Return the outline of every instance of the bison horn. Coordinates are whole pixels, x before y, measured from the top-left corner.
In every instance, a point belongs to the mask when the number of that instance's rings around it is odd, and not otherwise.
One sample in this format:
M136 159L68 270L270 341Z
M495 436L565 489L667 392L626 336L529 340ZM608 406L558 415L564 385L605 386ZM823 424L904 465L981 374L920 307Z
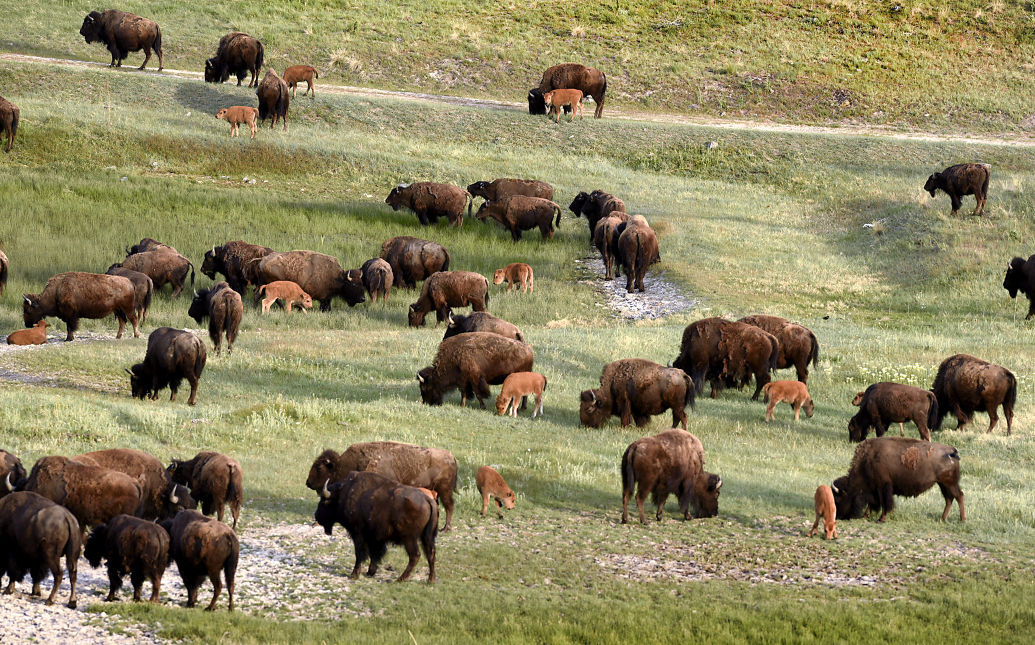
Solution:
M419 372L417 375L417 380L418 378L419 382L423 384L425 381L423 377L422 377Z
M172 504L176 504L179 502L179 498L176 494L175 484L170 493L169 500Z
M212 248L211 253L214 255L216 251L216 247L215 244Z
M329 483L329 479L326 479L323 488L321 492L321 497L325 499L330 499L331 496L328 485Z
M198 297L198 293L196 289L195 288L193 294L195 298Z
M596 402L596 398L595 393L593 390L590 390L590 394L591 400L592 402Z
M451 315L451 313L447 315L448 326L450 327L454 327L455 325L454 320Z
M23 294L23 298L27 304L28 302L31 306L32 302L27 296Z
M131 377L136 375L128 368L124 368L126 373L130 375Z
M721 488L722 482L721 476L716 484L715 489L717 491Z
M9 492L14 492L14 487L11 481L11 472L8 472L5 478L4 485L5 489Z
M832 483L831 488L832 492L836 494L840 494L841 491L834 485Z

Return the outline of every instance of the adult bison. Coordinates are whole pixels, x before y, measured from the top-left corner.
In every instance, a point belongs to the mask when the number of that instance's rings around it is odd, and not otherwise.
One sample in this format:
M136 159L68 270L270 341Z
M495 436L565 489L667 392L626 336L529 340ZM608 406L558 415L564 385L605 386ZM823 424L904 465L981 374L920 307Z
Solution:
M795 367L798 381L806 384L809 373L808 366L810 362L814 367L818 365L819 355L819 346L817 337L810 329L781 317L770 315L757 314L743 317L738 321L758 327L775 336L779 343L779 355L777 361L777 369Z
M154 285L150 277L143 273L129 269L116 265L112 265L106 272L106 274L124 277L130 280L133 284L135 292L135 302L134 306L138 319L138 324L144 324L153 297Z
M279 118L283 123L283 130L287 131L286 116L289 106L289 92L287 84L271 67L257 87L256 92L258 98L259 120L263 123L267 118L271 118L271 130Z
M171 391L170 401L175 401L178 389L183 379L187 379L191 389L188 404L195 405L199 380L207 360L207 351L202 340L191 332L164 327L155 330L149 335L147 348L144 361L126 370L130 374L132 396L141 399L148 397L157 401L158 392L168 385Z
M26 478L26 472L19 458L13 454L4 450L0 450L0 499L18 488Z
M15 585L28 573L32 576L32 596L40 596L40 583L49 571L53 577L53 585L46 604L53 605L63 577L59 559L64 556L70 584L68 607L73 608L77 606L76 586L77 578L77 562L82 548L82 530L71 512L47 498L32 492L17 492L0 499L0 579L5 572L10 580L4 593L13 594Z
M72 458L78 462L123 473L137 481L141 485L143 502L137 515L146 520L159 520L174 516L180 510L194 507L195 503L188 490L171 479L162 463L152 455L135 449L107 449L78 455Z
M250 282L245 269L248 262L257 258L261 258L274 253L272 248L237 240L227 242L220 246L213 246L211 250L206 252L200 271L211 279L215 280L216 272L224 275L229 286L243 296Z
M394 275L391 265L385 260L381 258L371 258L364 263L361 268L363 284L372 302L377 302L378 297L382 298L382 303L387 303L394 280Z
M227 282L217 282L212 288L195 291L194 297L188 311L188 315L200 324L205 318L209 318L209 336L213 343L217 356L221 351L221 339L225 335L227 341L228 353L232 353L233 345L237 337L239 327L243 314L243 302L240 294L231 288Z
M644 279L648 266L661 260L657 236L644 217L640 215L635 215L630 217L625 228L621 233L618 239L618 254L627 277L627 293L633 293L637 288L641 293L645 291Z
M547 108L545 104L545 99L543 94L537 86L529 90L527 97L529 114L534 115L543 115L547 114Z
M582 91L584 95L592 97L596 105L594 117L601 118L607 86L606 75L598 69L575 63L564 63L548 68L543 75L538 89L541 95L556 89L577 89Z
M255 265L253 274L259 285L282 280L294 282L315 300L320 302L320 311L329 311L333 297L342 297L350 307L365 301L361 274L359 270L345 271L336 258L319 252L304 250L296 250L284 253L272 253L252 261L251 265Z
M86 542L83 555L94 569L99 567L102 559L107 561L107 570L110 586L106 601L114 601L122 584L124 573L129 573L134 592L133 601L142 601L142 588L145 578L150 580L152 589L150 603L158 603L162 578L169 561L169 534L158 524L127 515L117 515L108 523L94 528Z
M234 607L233 597L235 584L235 576L240 554L240 546L236 535L230 527L214 519L206 517L194 510L185 510L178 513L174 518L163 521L161 525L170 535L169 556L176 564L188 594L187 608L196 606L199 588L206 577L212 582L214 589L213 598L205 610L213 611L223 586L220 579L221 571L224 577L229 599L228 610L232 612Z
M569 210L574 213L576 217L583 216L587 218L591 241L594 234L597 223L601 219L613 213L619 213L626 212L626 207L624 201L610 194L600 190L596 190L591 193L579 192L569 206Z
M401 184L391 190L385 201L395 212L404 207L413 211L417 216L421 224L425 226L436 223L439 217L445 217L456 227L462 226L464 208L467 207L467 215L470 216L473 199L472 195L462 188L449 184L429 182L418 182L411 184Z
M326 483L341 481L351 471L372 471L407 485L426 488L437 493L439 501L446 508L446 521L443 531L450 531L454 505L453 497L457 482L458 466L456 458L447 450L389 441L353 443L342 454L328 448L314 460L306 481L306 487L319 492Z
M546 182L537 180L509 178L499 178L491 181L478 181L471 184L467 187L467 191L473 196L477 196L489 201L498 201L506 197L517 195L521 195L549 200L553 200L554 190L553 186Z
M493 333L522 342L526 342L520 330L514 325L487 312L474 312L468 315L447 316L448 325L443 340L464 333L479 331Z
M128 514L137 516L141 513L145 501L141 484L138 480L124 473L61 456L45 456L36 461L24 485L24 490L37 493L67 508L75 517L83 533L87 526L95 526L105 523L118 514Z
M644 501L649 492L656 507L656 519L661 522L664 503L670 493L676 495L684 520L690 519L690 505L694 508L694 518L705 518L717 516L719 491L722 483L721 476L704 471L704 450L700 441L693 435L683 430L671 429L650 437L641 438L630 444L624 453L621 462L623 492L622 511L622 523L628 523L628 501L637 485L636 501L640 522L645 525Z
M241 85L242 81L250 72L252 77L248 87L254 87L258 85L258 74L264 62L264 48L261 42L249 35L241 32L231 32L220 39L215 56L206 60L204 74L205 81L212 83L224 83L233 73L238 79L237 86Z
M998 422L997 407L1001 405L1006 419L1008 437L1012 431L1013 410L1017 393L1017 381L1014 375L1005 368L966 354L956 354L946 359L940 364L932 389L937 401L938 414L931 429L938 430L945 416L951 412L958 420L957 430L969 423L976 411L988 412L990 423L986 432L990 433Z
M946 521L954 499L958 502L961 522L965 520L964 495L959 486L960 458L955 448L947 445L903 437L880 437L864 440L856 449L847 475L834 481L832 487L834 493L838 519L850 519L862 517L864 513L868 516L871 510L880 510L882 523L894 508L894 495L916 497L937 484L946 502L941 520Z
M110 9L102 12L92 11L84 19L80 32L87 43L103 42L111 54L111 67L119 67L130 52L144 50L145 58L139 69L144 70L149 60L153 48L159 59L158 72L163 70L162 36L161 30L158 24L152 20L118 10Z
M982 215L986 200L990 177L990 165L985 163L966 163L952 166L930 175L925 184L924 190L929 192L931 197L935 197L937 189L941 189L950 197L952 208L952 214L956 215L962 204L962 195L974 195L976 199L976 205L972 215Z
M860 411L850 419L848 426L850 440L856 442L862 441L867 437L870 427L874 427L877 438L883 436L890 422L900 423L911 420L915 423L922 438L930 442L930 430L938 421L938 403L935 396L932 392L913 386L889 382L880 382L869 386L857 399Z
M189 271L192 287L195 280L194 266L187 258L179 253L173 248L163 244L158 243L151 247L134 246L124 261L114 264L108 269L120 267L144 273L152 279L155 290L161 289L167 283L172 285L172 296L176 297L182 292ZM133 251L138 248L145 248L141 251Z
M1035 254L1026 260L1020 257L1014 257L1008 264L1003 284L1003 288L1007 290L1011 298L1016 298L1018 292L1022 293L1029 299L1029 308L1025 320L1035 317Z
M1 96L0 97L0 123L7 138L5 153L10 153L15 139L20 118L20 110L17 106Z
M50 278L41 294L23 294L23 319L26 327L31 327L46 317L54 316L65 322L67 330L66 341L73 341L81 318L100 319L113 314L119 325L116 337L121 339L127 320L133 325L134 337L139 337L139 322L136 312L136 292L131 280L120 276L77 272L59 273Z
M538 228L544 241L553 237L555 225L559 227L561 216L561 207L550 200L520 195L504 196L500 201L484 201L476 214L476 218L483 222L487 217L497 222L509 231L514 241L521 240L522 231Z
M618 242L627 225L629 217L627 213L616 211L601 219L596 224L593 235L593 244L601 254L605 269L605 280L612 280L616 274L616 265L620 276L622 261L616 261L619 257L619 249Z
M490 396L489 385L500 385L507 376L514 372L531 371L533 360L532 349L526 344L490 332L468 332L442 341L432 365L424 368L417 373L423 403L430 405L441 405L445 394L455 389L461 389L461 406L465 406L469 397L476 396L483 409L485 406L484 399Z
M236 530L243 498L243 475L240 465L233 459L225 455L211 451L201 451L191 460L173 460L167 471L172 480L176 483L189 486L193 497L202 504L202 514L208 515L216 514L219 521L223 520L225 506L229 505L233 523L233 529Z
M436 325L447 319L453 307L462 307L471 306L475 312L484 311L489 301L489 281L482 274L467 271L440 271L428 277L424 284L418 300L409 306L408 323L410 327L419 327L424 325L426 314L433 310L436 314Z
M682 369L665 367L645 359L624 359L605 364L600 379L601 387L595 390L584 390L580 396L580 421L584 426L599 427L612 415L620 417L623 427L635 422L641 428L649 422L650 416L663 413L667 408L672 410L672 426L681 425L685 431L688 421L685 406L694 407L695 399L694 385L691 379Z
M702 391L705 379L711 383L711 397L716 398L719 389L728 386L742 387L754 376L756 384L752 399L756 400L765 384L771 381L770 374L775 368L779 353L779 345L776 337L754 326L717 317L712 317L696 321L685 328L682 338L680 353L672 364L688 373L693 381L698 394Z
M437 243L410 236L397 236L385 241L382 246L380 257L389 263L396 285L409 289L415 288L416 283L439 271L449 271L450 256L447 250Z

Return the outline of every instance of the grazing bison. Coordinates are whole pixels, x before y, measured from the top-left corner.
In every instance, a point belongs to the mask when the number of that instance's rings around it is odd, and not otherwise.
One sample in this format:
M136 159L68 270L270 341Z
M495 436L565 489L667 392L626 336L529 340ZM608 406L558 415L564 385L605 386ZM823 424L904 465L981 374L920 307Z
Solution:
M41 596L40 583L49 570L53 577L53 585L46 604L53 605L63 577L59 559L64 556L70 584L70 592L67 606L74 609L77 605L76 587L77 575L77 562L82 548L82 531L71 511L34 492L15 492L0 500L0 579L6 571L10 582L3 593L12 594L16 585L28 572L32 579L32 596Z
M937 189L941 189L951 198L952 214L956 215L962 204L962 195L974 195L976 199L976 205L973 215L983 215L987 194L990 176L990 165L983 163L966 163L952 166L930 175L925 184L924 190L930 193L931 197L935 197Z
M450 531L454 506L453 494L456 488L458 467L456 458L447 450L389 441L354 443L341 454L329 449L320 454L313 462L306 481L306 487L319 492L326 483L341 481L351 471L368 471L375 472L407 485L429 489L436 493L446 510L446 521L443 531Z
M554 188L549 183L537 180L508 178L499 178L492 181L478 181L469 185L466 190L473 196L481 197L487 201L498 201L508 196L521 195L549 200L553 200Z
M6 337L6 343L9 345L23 346L32 345L41 345L47 343L46 328L49 324L44 320L40 320L31 328L14 331Z
M9 153L11 149L16 136L20 117L20 111L18 107L0 95L0 123L7 138L7 142L5 152Z
M439 217L445 217L456 227L462 226L464 209L466 205L468 218L470 216L473 199L472 195L462 188L453 185L429 182L417 182L412 184L402 184L392 189L385 201L395 212L404 206L415 212L421 224L425 226L436 223Z
M228 242L221 246L214 246L211 250L206 252L201 268L201 272L214 281L217 273L221 273L226 277L226 281L232 288L243 296L250 282L245 270L248 263L252 260L270 255L275 252L270 248L238 240Z
M139 337L139 323L136 313L136 292L132 282L128 279L120 276L77 272L68 272L55 275L48 280L41 294L23 294L23 319L26 327L31 327L46 317L55 316L65 323L67 330L66 341L73 341L81 318L100 319L113 314L119 325L116 337L121 339L127 320L133 325L134 337Z
M684 520L690 519L690 508L692 504L695 518L715 517L718 512L718 499L722 481L720 476L704 471L705 458L702 444L695 436L683 430L671 429L650 437L641 438L631 443L623 454L621 465L623 490L622 523L628 523L628 501L637 486L636 499L641 524L645 524L644 502L649 492L657 509L656 520L661 522L664 503L670 493L676 495Z
M235 291L225 282L218 282L210 289L203 289L194 293L194 297L187 314L200 324L205 318L209 318L209 335L214 345L217 356L221 351L221 338L225 334L228 347L228 354L232 352L233 344L236 339L243 312L243 305L241 295Z
M501 392L496 401L497 415L507 414L508 408L512 417L516 417L519 405L524 403L527 396L535 395L536 403L531 416L533 420L537 415L543 415L543 393L548 382L544 375L533 372L515 372L506 377L502 385Z
M195 280L194 266L189 260L171 247L161 245L143 251L130 253L123 262L114 264L109 269L120 267L144 273L153 280L153 290L159 290L167 283L172 285L172 296L176 297L182 292L189 271L192 288Z
M716 316L696 321L685 328L682 338L680 353L672 365L688 372L695 385L698 393L702 392L705 379L711 383L711 397L716 399L718 390L727 386L743 387L754 375L756 386L752 399L756 401L762 389L771 379L770 374L775 368L780 346L775 336L746 323L729 321Z
M138 324L144 323L152 301L154 289L154 285L153 281L150 277L143 273L122 267L118 265L113 265L106 270L106 274L120 276L129 279L133 284L135 292L135 297L134 306L138 319Z
M321 492L321 500L315 512L316 520L330 536L335 523L343 525L354 543L356 559L350 578L358 578L362 563L369 558L370 562L366 575L370 577L374 576L389 543L403 545L410 560L396 582L406 581L416 566L422 549L429 566L428 583L435 582L435 541L438 531L438 504L418 488L406 485L373 472L351 472L342 480L331 485L325 483Z
M635 215L630 217L625 229L621 233L618 240L619 257L622 261L622 265L627 277L627 293L633 293L637 288L641 293L645 291L644 279L648 266L661 260L660 256L657 237L655 232L647 223L646 219L639 215Z
M179 511L175 518L163 521L161 525L170 535L169 551L170 557L176 564L188 594L187 608L195 607L199 588L207 575L214 587L213 597L205 611L213 611L222 589L220 571L224 576L229 599L229 611L233 611L234 582L240 551L239 542L233 529L217 520L206 517L194 510Z
M277 281L291 281L298 285L316 301L320 302L321 311L329 311L333 297L342 297L350 308L364 301L362 280L359 270L345 271L336 258L319 252L304 250L296 250L285 253L272 253L251 262L253 276L259 285Z
M852 519L862 517L864 512L868 516L871 510L881 510L879 521L883 522L894 507L894 495L917 497L937 483L946 502L941 520L946 521L954 498L959 506L961 522L965 521L964 495L959 486L960 458L955 448L947 445L903 437L878 437L863 441L856 449L847 475L834 481L832 487L837 508L837 519Z
M160 520L172 517L179 511L196 505L188 490L171 479L160 461L150 454L134 449L110 449L81 454L74 457L75 461L89 465L105 468L126 474L141 485L143 500L143 504L136 515L146 520Z
M424 280L435 272L449 270L450 256L447 250L437 243L409 236L398 236L385 241L382 246L380 257L389 263L392 270L394 282L401 287L409 289L415 288L417 282Z
M468 332L442 341L432 365L421 370L417 374L423 403L430 405L441 405L445 394L457 387L461 392L461 407L465 406L469 397L476 396L482 408L486 407L483 399L490 397L489 385L500 385L510 373L532 371L533 353L529 345L489 332Z
M544 73L538 89L542 96L555 89L578 89L585 95L592 97L596 105L594 117L601 118L607 86L606 74L595 68L589 67L576 63L564 63L548 68Z
M261 306L263 315L269 313L270 308L278 299L282 300L286 312L291 312L293 305L298 305L305 314L311 309L313 302L311 297L295 283L290 281L276 281L260 286L256 292L256 297L261 297Z
M522 231L539 228L543 240L552 239L555 225L559 227L561 216L561 207L552 201L540 198L516 195L503 198L499 201L487 201L483 203L476 214L476 218L483 221L488 217L496 221L510 232L513 240L517 241L521 239Z
M236 529L243 497L243 475L240 465L233 459L220 453L209 451L201 451L192 460L173 460L168 469L168 474L174 482L190 487L192 496L202 504L202 514L211 515L215 512L219 521L223 520L224 508L228 503L233 519L233 529Z
M951 412L958 420L957 430L970 422L975 411L988 412L990 423L986 432L990 433L998 422L997 407L1001 405L1006 419L1008 437L1012 431L1013 410L1017 393L1017 382L1015 376L1005 368L966 354L958 354L945 359L940 365L932 389L937 401L938 413L932 426L934 430L939 430L944 417Z
M259 121L264 122L267 118L271 118L271 130L279 118L283 123L283 130L287 131L286 116L289 106L288 86L282 78L276 73L274 69L270 68L256 90L258 98Z
M297 86L300 82L305 81L307 85L304 96L312 91L312 98L315 98L315 90L313 80L319 78L318 72L314 67L306 65L296 65L287 67L284 71L283 79L291 91L291 97L294 99Z
M505 281L508 283L507 293L509 293L515 286L520 284L520 287L523 293L532 293L534 290L534 273L532 267L525 263L512 263L503 268L495 270L493 280L493 284L498 285Z
M468 315L448 315L448 325L443 340L463 333L474 332L490 332L522 342L526 342L519 329L514 325L487 312L474 312Z
M744 317L738 321L758 327L775 336L779 342L779 355L777 361L777 370L792 367L796 369L797 379L803 383L807 383L809 371L808 366L810 362L817 367L819 358L819 348L818 341L815 335L810 329L777 316L757 314Z
M825 539L829 540L837 537L836 522L836 506L831 486L821 485L816 490L814 495L815 517L814 523L808 532L806 537L811 537L816 534L821 519L823 520L825 532Z
M871 426L875 428L876 437L880 437L884 435L890 422L903 422L911 420L915 423L922 438L930 442L930 431L938 422L938 401L932 392L913 386L888 382L881 382L869 386L864 392L859 403L860 410L848 423L850 441L857 442L865 440Z
M144 50L145 58L139 69L145 69L153 48L159 59L158 72L163 70L162 36L161 30L158 24L152 20L118 10L110 9L102 12L92 11L84 19L80 32L87 43L103 42L111 54L111 67L119 67L130 52Z
M85 532L87 526L97 526L120 514L140 515L145 501L141 484L137 479L124 473L62 456L48 456L37 459L24 485L24 490L37 493L67 508L75 517L82 531Z
M620 260L616 263L620 256L619 240L627 225L629 217L627 213L616 211L601 219L596 224L593 235L593 244L600 251L605 268L605 279L609 280L614 278L616 274L616 265L620 276L622 263Z
M428 278L424 283L420 296L416 302L410 305L408 316L408 324L412 327L423 327L426 314L431 311L436 311L436 326L450 316L451 308L471 306L475 312L485 311L489 298L489 284L487 278L480 274L466 271L439 271Z
M26 472L19 458L11 453L4 450L0 450L0 497L3 497L17 489L26 479Z
M620 213L627 212L624 201L610 194L600 190L596 190L591 193L582 192L578 193L569 206L569 210L577 216L584 216L588 219L590 238L592 242L597 222L601 219L615 212Z
M215 56L206 60L204 74L205 81L212 83L223 83L233 74L237 76L238 80L237 86L241 85L242 81L250 72L252 77L248 87L258 86L257 76L264 62L264 48L261 42L247 34L239 32L231 32L220 39Z
M394 280L394 274L391 265L385 260L381 258L373 258L366 261L361 268L363 284L369 295L371 302L377 302L379 295L383 303L387 303Z
M516 496L499 473L494 469L488 466L481 466L476 473L476 486L483 502L481 517L485 516L491 498L495 500L498 518L503 519L502 509L504 505L509 511L515 507Z
M141 399L149 396L153 400L157 400L158 392L168 385L171 391L170 401L175 401L178 389L183 379L187 380L191 388L188 404L195 405L198 383L207 359L207 351L201 339L190 332L166 327L155 329L149 336L144 361L126 370L130 375L132 396Z
M786 380L767 383L763 388L764 395L763 401L768 404L765 413L765 420L768 424L774 417L774 408L781 402L786 402L793 407L795 421L800 421L800 412L803 406L807 415L810 419L814 413L814 405L806 385L799 381L791 381Z
M598 428L612 415L620 417L622 426L629 426L634 420L638 428L645 426L652 416L671 408L673 418L672 425L687 428L688 418L685 409L688 404L693 409L695 402L695 391L693 381L682 369L665 367L645 359L623 359L604 365L600 379L601 387L595 390L584 390L580 396L580 422L586 426Z
M1029 299L1029 309L1025 319L1027 320L1035 316L1035 254L1025 260L1020 257L1014 257L1007 266L1003 286L1009 293L1011 298L1015 298L1018 292L1022 293Z
M547 111L543 94L538 87L529 89L527 97L529 114L534 115L545 115Z
M133 601L142 601L142 587L145 579L150 580L152 589L150 603L158 603L161 583L169 558L170 536L159 524L127 515L117 515L105 524L94 528L85 544L84 555L92 568L100 567L102 559L107 561L107 571L110 585L106 601L114 601L121 586L124 574L129 573L134 592Z

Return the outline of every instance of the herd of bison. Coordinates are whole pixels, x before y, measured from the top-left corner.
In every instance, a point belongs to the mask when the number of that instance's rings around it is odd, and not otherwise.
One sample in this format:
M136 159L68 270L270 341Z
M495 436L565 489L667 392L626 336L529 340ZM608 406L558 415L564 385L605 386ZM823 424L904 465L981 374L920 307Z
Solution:
M165 467L156 457L131 449L110 449L70 457L41 457L28 473L16 456L0 449L0 573L8 576L7 594L28 572L36 596L48 571L55 577L48 603L53 602L63 576L62 557L72 586L67 605L76 606L76 565L82 552L94 568L106 560L112 601L128 572L138 601L146 579L156 603L165 566L175 561L192 607L206 577L214 586L211 611L225 583L231 611L239 547L236 530L244 486L240 464L228 456L208 451ZM408 312L408 325L419 328L430 311L448 326L431 365L416 372L422 402L440 406L448 393L459 389L461 406L474 396L484 409L492 385L502 385L496 412L514 414L526 396L536 396L535 413L542 413L546 378L533 372L533 350L517 327L488 313L490 281L479 273L451 269L450 252L435 242L403 235L383 242L380 255L346 271L337 258L306 249L284 252L242 241L229 241L206 252L199 270L214 281L219 273L226 279L194 293L187 314L200 323L207 319L213 349L233 351L248 289L264 314L279 299L285 306L329 310L334 297L350 305L388 299L393 286L421 290ZM598 428L614 415L624 425L646 426L652 416L671 411L673 429L632 442L621 457L622 522L628 522L628 503L634 492L640 522L646 522L644 503L650 493L660 521L666 497L676 495L684 519L716 516L722 478L705 470L704 446L688 429L687 411L708 382L712 399L721 389L754 384L753 399L765 394L767 423L781 401L812 417L814 406L807 387L809 368L819 361L819 340L810 329L774 315L751 315L736 321L711 317L688 324L671 367L632 357L603 365L599 387L580 393L579 416L582 425ZM937 484L945 500L944 521L955 499L964 522L964 497L959 485L960 456L955 449L929 440L950 412L962 428L978 410L990 415L989 433L997 426L1000 406L1011 434L1017 383L1009 369L960 353L942 361L931 390L889 382L874 383L853 398L859 410L848 422L848 439L859 443L846 475L816 490L816 528L822 518L828 539L836 536L835 521L892 512L896 495L917 496ZM446 450L392 442L354 443L342 453L326 450L314 460L305 484L320 495L315 517L329 535L335 523L344 526L355 546L354 578L368 559L367 575L374 575L389 543L403 545L410 560L398 580L408 579L423 552L433 583L440 504L446 513L443 531L451 528L458 468L456 458ZM52 276L39 294L23 294L24 329L9 334L8 344L45 344L47 317L62 319L71 342L81 318L116 317L120 338L128 321L137 337L155 292L170 283L175 298L194 277L194 263L170 246L145 237L105 273L69 272ZM518 241L524 231L538 228L545 242L562 220L553 187L543 181L504 178L459 186L421 181L392 189L385 202L394 209L407 208L427 227L442 218L459 227L479 196L485 200L475 216L499 222ZM603 259L606 280L625 272L628 292L643 291L645 269L660 259L658 237L642 215L629 215L623 199L599 190L576 195L568 210L588 219L590 239ZM265 50L258 40L236 31L221 40L215 57L206 61L205 81L220 82L250 73L260 99L256 113L220 111L223 119L255 129L255 118L286 116L288 86L305 79L311 91L315 68L293 69L283 80L272 71L258 83ZM149 335L144 361L127 368L133 397L154 399L167 386L174 401L183 379L190 384L189 404L194 405L207 356L206 342L187 331L160 326ZM144 50L146 64L154 50L162 67L161 29L153 21L113 10L89 13L80 32L88 42L104 42L116 67L132 51ZM528 97L530 113L545 113L554 90L574 88L593 98L600 118L607 82L600 70L568 63L550 68ZM962 164L931 175L924 190L947 192L956 213L963 195L976 196L975 214L983 213L989 180L987 164ZM1035 258L1011 260L1003 285L1013 298L1020 291L1032 301L1027 317L1035 315ZM497 472L484 466L475 480L484 502L513 508L515 496ZM496 271L492 282L533 292L533 266L518 262ZM11 148L19 118L18 108L0 98L0 112ZM891 423L914 422L921 439L884 436ZM0 251L0 295L12 260ZM797 380L772 381L772 372L793 367ZM230 507L232 527L222 523L225 505ZM454 315L454 309L469 306L471 315Z

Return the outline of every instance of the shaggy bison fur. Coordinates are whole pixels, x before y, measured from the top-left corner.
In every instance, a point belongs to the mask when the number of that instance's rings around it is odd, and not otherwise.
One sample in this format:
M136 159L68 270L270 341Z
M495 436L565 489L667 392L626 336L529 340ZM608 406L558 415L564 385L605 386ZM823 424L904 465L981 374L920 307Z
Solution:
M871 426L875 428L876 437L880 437L884 435L890 422L914 421L921 436L925 441L930 441L930 429L937 424L939 407L935 395L931 392L917 387L889 382L881 382L869 386L864 392L859 403L860 411L848 421L849 437L851 441L857 442L865 440Z
M466 190L473 196L480 197L488 201L498 201L506 197L517 195L521 195L549 200L553 200L554 188L549 183L537 180L508 178L499 178L491 181L478 181L469 185Z
M133 325L134 337L139 337L139 322L136 312L136 291L132 282L122 276L76 272L56 274L48 280L41 294L23 294L23 320L26 327L31 327L46 317L55 316L65 323L67 330L66 341L73 341L81 318L99 319L114 314L119 326L116 337L121 339L127 320Z
M638 428L645 426L652 416L671 408L673 418L672 425L687 428L688 419L685 409L688 404L693 409L695 401L695 389L690 377L681 369L665 367L645 359L624 359L604 365L600 379L601 387L595 390L584 390L580 396L580 421L584 426L599 427L612 415L620 417L623 427L635 422Z
M779 342L779 353L777 363L777 369L795 367L797 379L803 383L807 383L809 371L808 366L810 362L814 367L818 365L819 355L819 347L818 340L815 335L810 329L781 317L769 315L758 314L744 317L738 321L758 327L775 336Z
M287 131L286 118L289 106L288 84L276 73L274 69L270 68L263 79L258 85L256 91L258 99L259 121L263 124L267 118L271 119L271 130L279 118L283 123L283 130Z
M670 494L676 495L684 520L690 519L690 508L692 504L695 518L715 517L718 512L718 500L722 479L717 475L704 471L705 458L702 444L695 436L683 430L670 429L653 436L639 439L630 444L624 453L621 462L623 496L622 505L622 523L628 523L628 502L635 489L640 522L646 524L644 502L649 492L657 509L656 520L661 521L665 501Z
M143 70L151 57L151 52L153 48L159 59L158 71L163 70L162 36L160 26L154 21L134 14L113 9L102 12L92 11L84 19L80 32L87 43L99 42L104 43L111 55L110 67L119 67L130 52L144 50L145 58L139 69Z
M925 184L924 190L929 192L933 198L939 188L950 196L953 216L957 213L962 204L962 195L974 195L976 199L976 205L972 215L982 215L984 210L990 178L990 165L983 163L966 163L952 166L930 175Z
M685 328L682 338L680 353L672 365L688 372L700 394L707 379L711 384L711 397L716 399L718 390L727 386L742 387L754 376L756 386L752 399L756 400L765 384L771 381L770 373L775 369L780 347L775 336L749 324L713 317L696 321Z
M264 48L261 42L249 35L241 32L231 32L220 39L215 56L206 60L204 78L206 82L215 83L222 83L229 79L231 74L237 75L238 81L236 85L240 86L244 78L251 72L251 80L248 87L254 87L258 85L258 74L264 62Z
M462 226L465 206L467 210L467 215L470 216L473 199L472 195L462 188L453 185L429 182L418 182L411 184L402 184L392 189L385 201L395 212L404 207L413 211L423 226L436 223L439 217L445 217L456 227Z
M471 306L475 312L485 311L489 298L489 281L479 273L464 271L441 271L432 275L425 281L419 299L409 307L408 319L409 327L423 327L426 314L432 311L436 311L436 325L447 319L453 307Z
M233 345L237 337L239 327L243 314L243 302L240 294L231 288L227 282L217 282L212 288L195 291L194 298L188 310L188 315L200 324L207 318L209 319L209 336L213 343L217 356L221 351L221 341L224 334L227 342L228 354L232 352Z
M507 376L514 372L532 371L533 357L532 349L524 343L489 332L469 332L452 337L442 341L432 365L421 369L417 374L422 400L427 405L441 405L445 394L454 389L461 389L461 406L465 406L469 397L476 396L482 408L486 408L484 400L490 396L489 385L501 385Z
M410 236L398 236L385 241L382 246L380 257L389 263L393 274L393 280L398 286L409 289L415 288L416 284L436 272L449 270L450 256L447 250L439 244Z
M607 84L606 75L598 69L575 63L563 63L549 68L545 71L538 88L540 95L544 96L549 92L556 89L578 89L585 95L592 97L596 105L594 116L599 119L602 115Z
M990 423L986 432L990 433L998 423L997 407L1001 405L1006 419L1008 437L1012 431L1013 410L1017 394L1017 381L1014 375L1005 368L966 354L957 354L946 359L940 364L932 389L937 401L937 417L931 429L938 430L945 416L951 412L958 420L957 430L969 423L975 411L988 412Z
M484 221L487 217L493 219L509 231L514 241L521 240L522 231L539 228L543 240L553 238L554 226L559 227L561 216L561 207L550 200L519 195L505 197L498 201L485 201L476 214L477 219Z

